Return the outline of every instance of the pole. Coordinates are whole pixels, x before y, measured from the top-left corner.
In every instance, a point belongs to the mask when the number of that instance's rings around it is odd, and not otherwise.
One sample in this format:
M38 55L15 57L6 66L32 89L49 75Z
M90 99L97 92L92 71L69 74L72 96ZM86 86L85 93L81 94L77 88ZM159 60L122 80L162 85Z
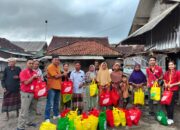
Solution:
M46 41L47 29L48 20L45 20L45 41Z

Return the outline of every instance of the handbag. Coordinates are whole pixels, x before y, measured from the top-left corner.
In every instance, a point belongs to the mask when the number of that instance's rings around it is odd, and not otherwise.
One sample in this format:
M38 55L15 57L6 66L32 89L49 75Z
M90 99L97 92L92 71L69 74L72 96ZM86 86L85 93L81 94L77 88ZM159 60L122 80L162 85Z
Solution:
M150 90L150 95L151 99L156 101L160 101L161 95L161 88L159 87L157 82L154 82L154 83Z
M139 88L138 90L134 92L134 104L144 105L144 104L145 100L144 102L145 95L143 91L142 92L142 88Z
M90 95L91 97L97 95L98 93L98 89L97 85L93 79L92 81L89 88L90 90Z
M107 123L110 127L114 127L114 119L112 110L108 109L109 110L106 110L107 119Z
M105 90L103 91L102 92L100 96L100 106L110 106L112 104L111 99L111 97L110 92L109 92Z
M33 86L35 86L34 89L34 98L37 99L41 97L46 97L48 93L46 92L48 91L46 85L46 83L44 82L38 82Z
M63 94L72 94L73 92L73 82L71 81L65 81L62 83L61 92Z
M117 104L118 106L118 102L120 98L120 97L119 93L114 89L112 89L110 93L111 97L111 100L112 104L116 106Z
M160 103L164 105L170 105L172 100L173 94L174 93L166 89L163 93L163 95L161 99Z

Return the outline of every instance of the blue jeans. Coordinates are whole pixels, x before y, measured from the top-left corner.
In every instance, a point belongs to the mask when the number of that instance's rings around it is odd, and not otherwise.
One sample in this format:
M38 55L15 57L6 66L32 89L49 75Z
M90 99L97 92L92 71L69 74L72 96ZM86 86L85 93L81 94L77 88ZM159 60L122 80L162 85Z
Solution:
M45 111L45 120L48 119L50 119L51 109L53 109L53 112L54 116L58 116L59 114L59 109L60 95L60 91L58 90L50 89L48 92L47 101Z

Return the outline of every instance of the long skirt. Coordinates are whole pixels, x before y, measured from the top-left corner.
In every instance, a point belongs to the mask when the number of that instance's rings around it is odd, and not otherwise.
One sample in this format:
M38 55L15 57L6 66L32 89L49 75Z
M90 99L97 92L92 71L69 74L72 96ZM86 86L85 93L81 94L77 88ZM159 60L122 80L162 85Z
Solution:
M78 110L81 114L83 110L83 94L73 94L72 103L73 110L76 110L78 107Z
M2 112L8 112L16 110L19 110L21 106L20 92L19 91L17 92L12 92L6 91L4 94L3 98L2 107Z

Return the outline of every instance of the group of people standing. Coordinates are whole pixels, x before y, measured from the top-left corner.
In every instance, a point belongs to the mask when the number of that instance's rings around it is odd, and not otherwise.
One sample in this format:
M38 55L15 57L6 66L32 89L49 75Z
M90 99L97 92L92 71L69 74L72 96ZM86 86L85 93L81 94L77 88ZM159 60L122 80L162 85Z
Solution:
M167 89L173 92L173 98L171 104L165 106L167 111L168 123L170 125L174 123L174 107L177 100L178 96L180 81L180 71L176 70L176 65L172 60L168 64L168 70L163 74L162 68L157 65L156 57L149 57L149 65L146 69L146 75L142 72L140 64L135 64L133 72L130 76L125 75L122 71L121 65L117 61L113 66L111 71L109 70L106 62L102 62L100 65L97 61L93 64L89 66L89 70L85 73L81 68L81 64L78 60L74 64L74 70L69 71L69 64L65 63L62 69L60 67L60 60L58 56L52 56L52 63L48 66L46 70L46 74L48 93L47 97L44 117L45 121L50 122L51 116L51 110L53 113L53 120L60 118L60 107L61 110L69 108L74 110L78 108L78 112L81 113L95 108L102 109L99 105L99 95L104 91L111 91L113 88L121 97L116 107L121 107L126 108L130 100L130 96L136 91L141 87L143 91L148 87L149 101L149 115L154 117L156 112L162 109L160 103L156 101L151 100L150 95L150 91L153 84L157 81L162 90ZM39 61L35 60L28 60L26 69L22 70L18 67L15 66L16 61L12 58L4 71L2 82L2 86L4 90L4 96L3 100L2 111L7 113L7 121L9 117L9 112L16 110L18 118L18 125L17 130L24 130L26 126L37 126L33 121L33 116L28 116L33 110L37 114L41 114L38 110L37 105L38 101L33 98L34 83L40 80L44 81L43 73L39 68ZM62 102L61 85L65 81L73 81L73 92L71 100L65 103ZM98 83L98 94L90 97L90 90L89 88L92 82Z

